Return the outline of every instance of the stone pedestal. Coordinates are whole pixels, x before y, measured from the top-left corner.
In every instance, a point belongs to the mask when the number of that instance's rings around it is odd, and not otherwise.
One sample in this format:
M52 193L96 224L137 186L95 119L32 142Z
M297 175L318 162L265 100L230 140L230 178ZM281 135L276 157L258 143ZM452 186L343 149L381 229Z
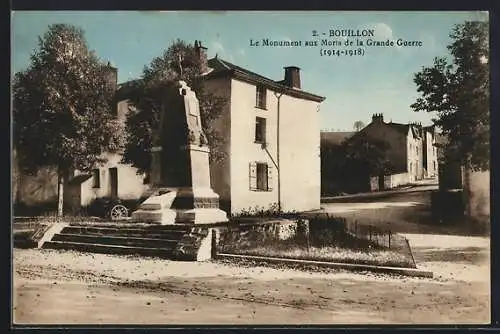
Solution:
M209 150L207 140L202 130L198 101L195 95L185 83L181 81L167 92L164 114L162 116L161 133L155 135L157 143L152 150L152 160L151 177L155 190L152 196L142 203L137 211L132 213L132 219L136 221L169 224L179 223L210 224L228 221L226 213L219 209L219 196L211 188L209 165Z

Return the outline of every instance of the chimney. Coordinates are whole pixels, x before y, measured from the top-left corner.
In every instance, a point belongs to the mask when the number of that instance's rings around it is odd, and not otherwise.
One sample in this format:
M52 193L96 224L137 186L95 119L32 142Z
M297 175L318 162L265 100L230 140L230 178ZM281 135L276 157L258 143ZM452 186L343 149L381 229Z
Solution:
M113 92L116 92L117 86L117 68L112 66L110 62L108 62L106 66L104 68L107 84L108 89Z
M372 123L383 123L384 121L383 114L381 113L379 114L373 114L372 117Z
M207 47L202 46L201 41L195 40L194 46L195 48L196 54L200 62L201 68L201 73L206 73L208 70Z
M285 67L285 73L284 84L291 88L301 89L300 74L300 68L299 68L295 66L287 66L289 67Z

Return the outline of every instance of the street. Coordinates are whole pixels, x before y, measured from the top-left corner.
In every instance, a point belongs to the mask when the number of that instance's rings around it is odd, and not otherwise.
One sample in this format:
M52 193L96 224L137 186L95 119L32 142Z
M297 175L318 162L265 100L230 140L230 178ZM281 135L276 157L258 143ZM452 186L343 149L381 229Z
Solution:
M434 270L435 278L427 279L344 272L310 272L264 267L243 267L215 262L175 262L163 260L43 250L14 250L14 321L18 324L317 324L333 324L472 323L488 323L490 318L489 276L486 251L487 241L476 237L468 242L479 249L469 263L457 258L444 261L433 259L418 264Z
M447 235L476 236L482 236L487 235L482 226L473 225L466 222L459 222L441 223L434 220L431 214L431 192L437 188L434 186L423 186L416 188L387 194L381 197L353 197L347 201L334 203L321 203L322 211L327 212L334 216L338 216L356 220L365 224L370 224L382 229L388 229L396 233L407 233Z
M431 324L488 323L490 318L489 236L466 236L463 228L430 224L420 220L428 206L427 191L399 194L392 197L363 203L333 203L325 205L325 209L337 215L347 215L389 226L409 239L418 268L435 272L433 279L388 276L380 274L325 270L320 272L307 272L282 268L257 266L253 267L211 261L207 262L180 262L157 259L34 249L14 249L14 317L16 324L294 324L399 324L408 323Z

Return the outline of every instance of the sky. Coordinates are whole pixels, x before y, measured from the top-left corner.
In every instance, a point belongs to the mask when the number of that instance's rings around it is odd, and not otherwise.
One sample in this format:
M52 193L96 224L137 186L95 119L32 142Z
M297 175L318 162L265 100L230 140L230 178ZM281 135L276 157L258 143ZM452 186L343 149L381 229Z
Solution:
M19 11L12 13L11 28L11 73L27 68L32 53L38 46L38 37L43 35L51 24L60 23L72 24L83 29L89 46L102 59L118 67L118 81L122 82L140 77L144 66L148 64L178 38L191 43L199 39L207 49L209 58L217 56L232 63L275 80L283 80L285 66L298 66L300 70L302 90L326 97L320 108L320 129L334 131L352 131L354 122L359 120L366 124L370 123L372 114L382 112L385 120L403 123L414 121L431 124L432 114L423 112L413 112L410 106L419 95L413 77L422 67L432 65L434 57L450 55L446 47L451 41L449 35L454 25L470 20L488 20L488 12L372 12L368 11L348 12L344 11L326 12L234 12L228 11L212 12L120 11ZM421 46L367 46L368 39L375 41L394 41L401 40L421 42ZM301 47L252 46L250 41L262 43L264 38L274 41L301 41ZM373 31L373 36L357 37L330 37L330 30ZM341 47L305 46L305 41L320 41L324 39L341 42ZM338 55L337 51L355 52L361 50L361 55ZM356 46L357 38L364 43L362 47ZM353 47L342 45L347 42L353 42ZM313 30L318 33L320 37L313 37Z

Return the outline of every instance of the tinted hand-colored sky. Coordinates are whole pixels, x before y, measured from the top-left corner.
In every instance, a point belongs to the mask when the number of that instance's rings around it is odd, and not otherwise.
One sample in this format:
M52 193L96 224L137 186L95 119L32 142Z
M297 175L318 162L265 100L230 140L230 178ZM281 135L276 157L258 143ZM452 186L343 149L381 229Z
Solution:
M30 55L37 46L38 36L42 36L50 24L65 23L82 27L89 45L103 59L109 61L119 68L118 81L123 82L140 76L144 65L148 64L177 38L190 42L200 40L208 49L208 57L217 55L221 58L275 80L282 80L284 73L283 67L293 65L301 68L302 89L326 97L320 110L321 128L351 131L355 121L360 120L366 124L370 122L372 113L383 113L385 119L397 122L419 121L430 125L432 114L413 112L410 107L418 95L412 76L424 66L431 65L434 57L449 55L446 46L451 42L449 35L454 25L469 20L488 20L488 14L484 12L167 12L128 11L47 12L14 12L12 19L12 73L28 66ZM320 47L250 47L250 38L257 41L267 38L275 40L312 40L312 30L328 33L330 29L364 29L374 29L376 40L399 39L422 41L422 47L366 47L364 56L320 56Z

